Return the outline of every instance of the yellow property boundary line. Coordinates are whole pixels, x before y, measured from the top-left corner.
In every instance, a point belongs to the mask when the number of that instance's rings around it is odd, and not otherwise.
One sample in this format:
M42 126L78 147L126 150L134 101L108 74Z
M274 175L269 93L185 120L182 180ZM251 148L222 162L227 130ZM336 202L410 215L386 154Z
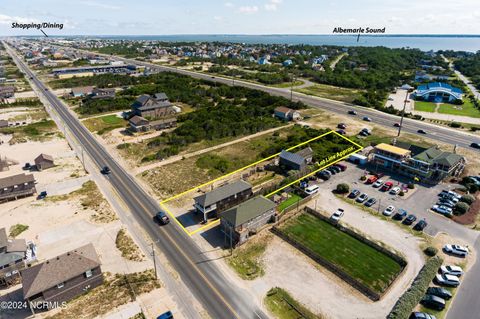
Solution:
M190 236L202 230L219 223L219 218L193 231L188 231L164 204L191 192L220 180L263 162L280 155L280 152L255 162L231 172L205 183L173 196L160 202L160 206L166 211L185 232ZM330 131L316 137L286 149L286 151L290 151L294 149L315 141L329 134L335 134L357 147L358 148L344 155L337 157L338 153L329 157L328 159L324 159L321 163L327 162L323 165L319 164L319 168L300 178L266 195L265 197L269 197L286 188L298 182L303 179L312 175L325 168L338 162L363 149L363 147L346 137L334 131Z

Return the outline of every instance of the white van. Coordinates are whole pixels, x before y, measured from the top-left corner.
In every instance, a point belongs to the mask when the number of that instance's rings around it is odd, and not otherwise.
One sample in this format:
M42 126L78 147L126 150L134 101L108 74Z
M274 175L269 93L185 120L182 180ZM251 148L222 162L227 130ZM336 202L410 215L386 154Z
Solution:
M315 193L318 192L319 187L317 186L319 185L314 185L307 187L305 190L306 193L310 195Z

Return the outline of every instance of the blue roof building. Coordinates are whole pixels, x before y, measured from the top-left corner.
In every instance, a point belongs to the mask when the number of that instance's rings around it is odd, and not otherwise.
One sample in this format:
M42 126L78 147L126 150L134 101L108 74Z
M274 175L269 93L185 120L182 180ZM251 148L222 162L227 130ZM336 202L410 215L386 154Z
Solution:
M293 61L290 59L288 59L283 62L283 66L289 66L293 64Z
M463 96L463 91L446 83L438 82L434 82L419 86L414 94L415 98L418 99L437 103L448 102L454 102L458 100L462 100Z

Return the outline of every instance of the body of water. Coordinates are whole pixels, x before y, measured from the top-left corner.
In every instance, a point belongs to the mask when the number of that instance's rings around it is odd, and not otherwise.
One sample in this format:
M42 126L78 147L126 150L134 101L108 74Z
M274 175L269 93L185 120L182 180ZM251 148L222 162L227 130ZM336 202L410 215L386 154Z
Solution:
M141 36L84 36L88 38L119 39L142 40L154 40L170 42L229 42L253 44L261 43L264 44L299 44L322 45L351 46L383 46L391 48L400 48L404 47L415 48L425 51L434 50L445 50L466 51L475 52L480 50L480 35L367 35L361 35L357 43L357 35L222 35L163 35Z

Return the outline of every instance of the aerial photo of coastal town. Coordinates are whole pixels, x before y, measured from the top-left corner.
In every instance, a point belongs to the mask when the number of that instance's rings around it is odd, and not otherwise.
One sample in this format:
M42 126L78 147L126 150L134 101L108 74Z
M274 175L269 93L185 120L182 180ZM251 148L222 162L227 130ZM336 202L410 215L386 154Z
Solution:
M207 1L99 0L1 0L0 9L0 319L480 319L480 150L480 6L477 0L396 1L256 0Z

